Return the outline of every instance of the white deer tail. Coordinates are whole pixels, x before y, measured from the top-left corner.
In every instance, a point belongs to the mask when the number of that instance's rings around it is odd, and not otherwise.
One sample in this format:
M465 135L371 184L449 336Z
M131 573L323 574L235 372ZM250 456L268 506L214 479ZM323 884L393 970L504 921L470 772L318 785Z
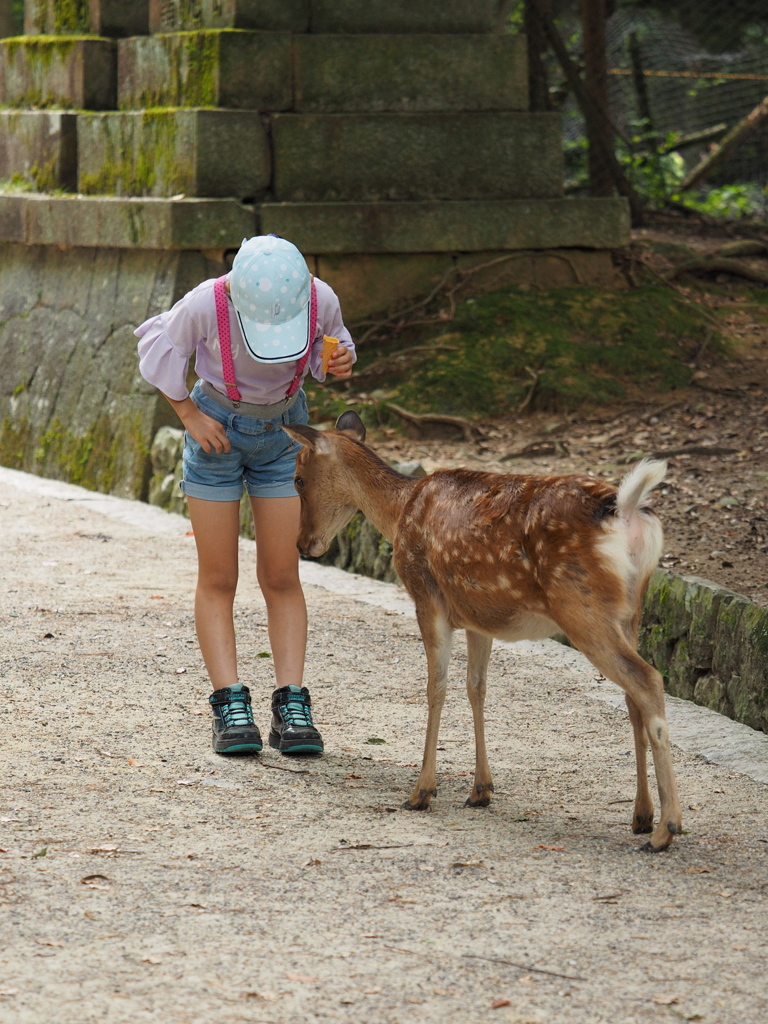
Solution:
M649 507L648 498L651 492L665 477L667 470L667 461L644 459L637 464L623 479L618 490L617 501L617 513L620 517L628 519L637 511L642 511Z

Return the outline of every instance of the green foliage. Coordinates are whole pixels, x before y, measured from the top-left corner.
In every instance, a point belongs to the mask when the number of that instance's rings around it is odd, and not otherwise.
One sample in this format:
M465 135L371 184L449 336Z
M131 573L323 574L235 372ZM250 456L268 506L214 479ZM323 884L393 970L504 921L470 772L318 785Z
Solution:
M365 413L373 426L383 414L385 398L416 412L435 412L473 417L509 413L526 401L528 408L563 410L623 398L642 392L662 393L689 384L692 372L690 364L709 326L706 316L669 289L646 285L628 292L610 292L591 287L556 289L544 292L503 291L470 298L458 307L451 325L411 331L396 341L363 347L355 370L358 384L372 400ZM313 419L333 419L348 406L339 390L308 385ZM725 350L723 338L717 333L709 339L712 353Z

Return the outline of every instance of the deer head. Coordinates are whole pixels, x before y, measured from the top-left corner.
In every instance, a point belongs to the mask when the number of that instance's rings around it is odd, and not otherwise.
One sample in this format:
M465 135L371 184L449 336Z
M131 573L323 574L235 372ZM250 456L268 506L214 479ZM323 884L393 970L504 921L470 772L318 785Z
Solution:
M334 536L348 524L357 510L350 478L350 450L364 442L366 435L365 427L356 412L348 411L339 416L334 430L320 431L308 426L283 426L283 430L303 447L297 458L294 484L301 501L301 522L297 545L302 555L317 557L326 552ZM346 459L341 453L346 451Z

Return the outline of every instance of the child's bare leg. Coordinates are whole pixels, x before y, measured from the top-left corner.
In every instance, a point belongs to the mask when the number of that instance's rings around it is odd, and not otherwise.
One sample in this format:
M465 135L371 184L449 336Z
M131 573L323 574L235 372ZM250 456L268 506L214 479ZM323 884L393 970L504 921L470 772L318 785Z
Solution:
M273 658L277 688L292 685L302 686L307 635L307 614L305 601L299 578L299 561L296 543L298 535L300 514L300 500L298 496L279 498L250 498L254 519L257 554L257 578L267 606L268 631Z
M239 501L220 502L188 497L188 505L198 553L198 578L195 601L195 624L201 652L214 690L234 685L238 680L233 612L233 607L238 575Z

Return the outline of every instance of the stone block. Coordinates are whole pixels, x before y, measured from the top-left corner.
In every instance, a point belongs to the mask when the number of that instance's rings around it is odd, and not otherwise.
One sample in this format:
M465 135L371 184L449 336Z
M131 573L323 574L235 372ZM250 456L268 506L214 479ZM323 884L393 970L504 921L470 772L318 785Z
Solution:
M263 194L270 182L270 158L266 134L258 113L232 110L159 109L133 112L89 114L78 115L78 192L87 195L167 196L184 194L192 196L254 198Z
M21 241L31 246L112 248L119 249L149 249L222 250L239 248L243 238L255 234L255 220L252 208L232 199L188 199L172 200L155 198L89 197L81 198L27 194L0 196L0 230L8 232L0 241Z
M308 30L310 14L310 0L192 0L150 0L150 32L160 33L211 28L232 28L277 31L304 32Z
M351 323L373 314L394 312L415 296L427 294L439 281L453 263L451 254L386 254L374 255L362 253L358 255L319 255L316 260L316 274L330 285L339 296L346 321ZM278 233L294 242L292 234ZM260 230L269 232L273 229L262 226ZM313 251L302 249L305 253Z
M120 41L118 45L118 107L125 110L171 106L204 106L273 111L289 110L292 104L290 35L286 33L226 31L215 30L166 34Z
M483 252L526 249L579 248L607 249L626 245L629 240L629 211L625 199L574 199L559 199L447 202L364 203L346 202L306 203L265 203L259 208L262 230L289 237L302 251L315 254L369 253Z
M499 19L504 4L498 0L427 0L311 0L312 33L485 33L495 31L499 26Z
M0 180L22 181L33 186L38 191L52 191L58 188L75 191L77 181L77 114L54 111L28 111L0 110Z
M464 200L552 197L562 195L562 152L559 114L514 113L396 114L276 114L273 119L274 189L275 199L288 202L342 200L347 201Z
M732 674L727 693L734 707L734 717L753 728L768 732L768 610L751 603L744 608L739 620L735 643L740 653L738 673Z
M26 203L23 195L15 194L0 194L0 241L24 243L25 239L25 217Z
M379 34L370 36L318 35L297 36L294 41L295 111L305 112L464 111L523 111L528 109L527 57L525 39L522 35L393 35Z
M91 2L87 0L24 0L24 34L30 36L60 34L64 35L87 33L91 31Z
M496 260L510 254L501 252L467 255L454 252L434 253L331 255L314 255L316 274L331 285L340 297L345 316L349 322L375 315L395 312L414 300L429 293L450 270L457 265L467 267ZM605 287L627 287L613 266L610 253L602 251L546 250L510 260L473 276L470 287L474 290L492 290L517 286L521 284L538 287L560 287L583 284ZM291 234L283 234L292 240Z
M149 0L90 0L90 15L91 31L100 36L119 37L146 35L149 31Z
M112 40L80 36L18 38L0 40L0 106L8 107L84 109L99 110L116 108L116 44Z

